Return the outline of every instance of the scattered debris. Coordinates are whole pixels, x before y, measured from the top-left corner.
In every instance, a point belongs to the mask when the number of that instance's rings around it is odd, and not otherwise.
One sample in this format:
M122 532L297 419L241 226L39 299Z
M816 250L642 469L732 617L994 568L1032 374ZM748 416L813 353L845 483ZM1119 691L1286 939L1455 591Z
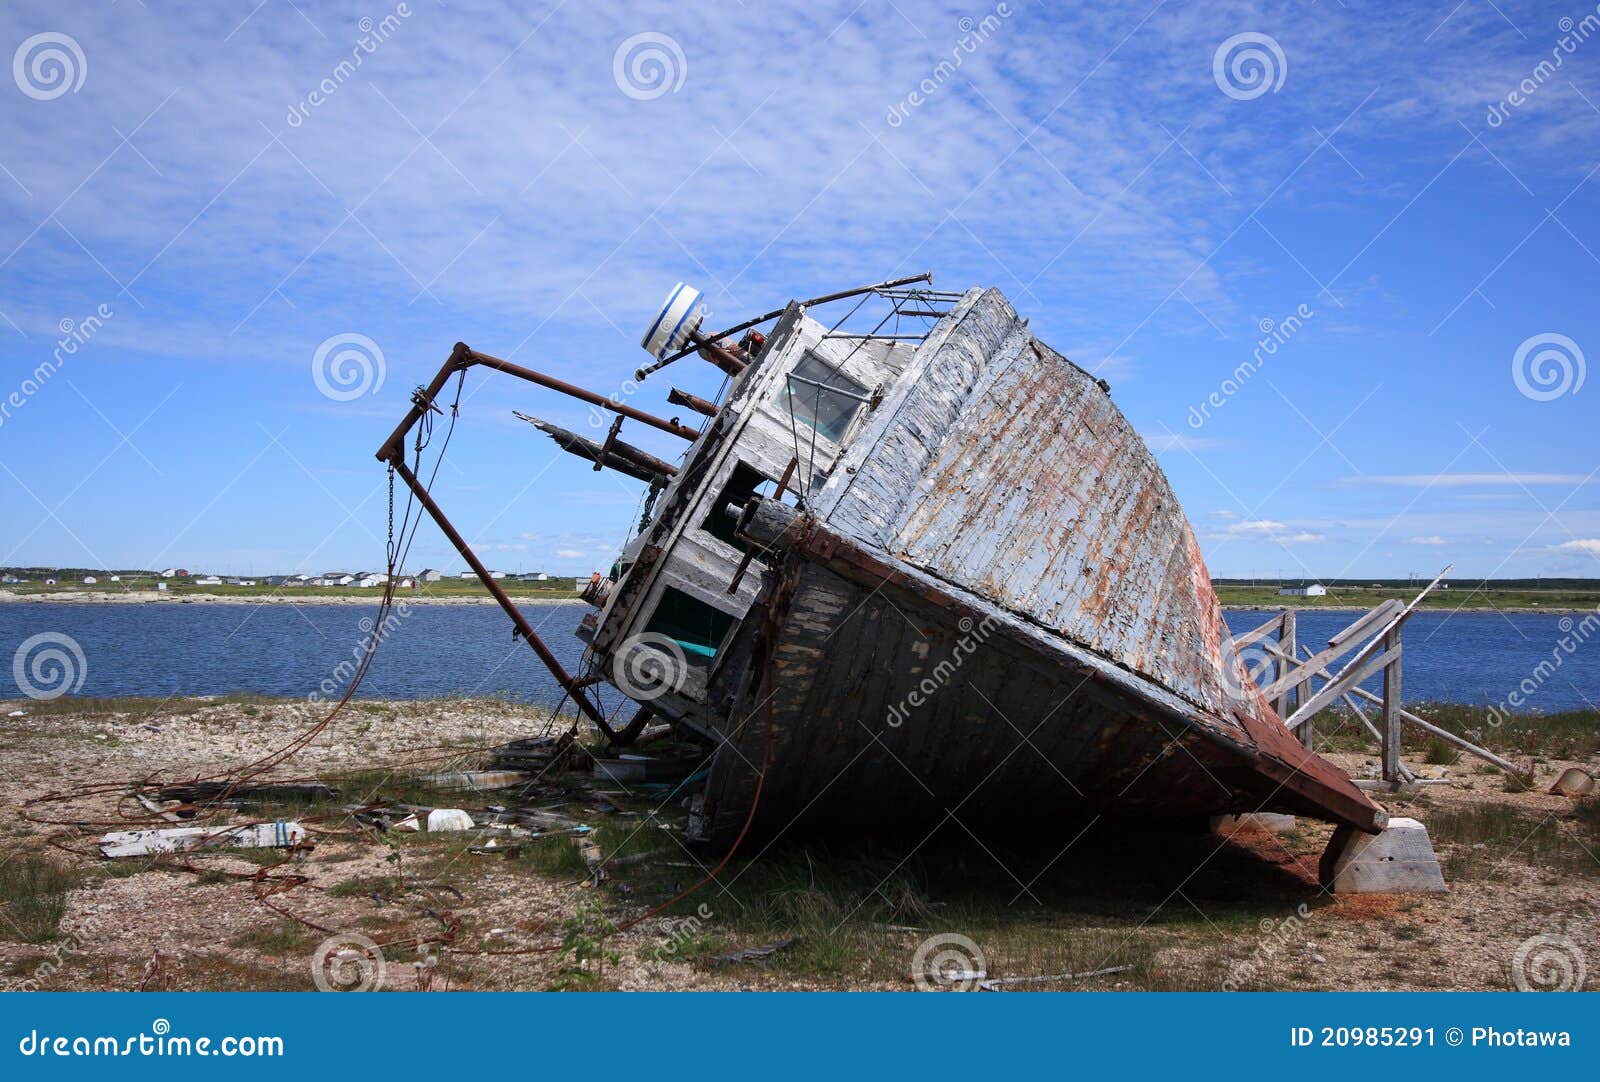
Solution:
M727 965L751 963L762 963L769 959L776 953L789 947L798 941L794 938L786 938L760 947L737 950L713 956L707 961L713 965Z
M305 828L297 821L278 820L271 822L219 827L213 826L197 826L110 832L98 842L103 857L114 858L183 852L216 848L245 848L292 847L307 844Z
M434 809L426 814L426 831L431 832L471 830L475 825L473 818L466 812L460 809Z
M1573 766L1565 770L1549 790L1551 794L1577 798L1590 795L1596 791L1596 778L1583 768Z
M1024 984L1066 982L1122 973L1132 970L1133 965L1119 965L1077 973L1072 973L1002 978L986 978L981 973L974 976L970 974L959 975L957 979L977 980L979 989L985 991L998 991L1002 986Z
M533 781L536 775L518 770L489 770L453 772L424 775L418 780L438 788L481 791L513 788Z

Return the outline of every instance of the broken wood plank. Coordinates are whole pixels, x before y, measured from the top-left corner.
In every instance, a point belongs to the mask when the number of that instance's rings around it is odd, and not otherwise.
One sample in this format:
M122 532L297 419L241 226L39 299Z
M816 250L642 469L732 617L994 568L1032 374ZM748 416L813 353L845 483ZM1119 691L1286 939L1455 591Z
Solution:
M297 821L278 820L274 822L246 824L231 827L197 826L109 832L98 843L103 857L115 858L195 851L200 849L290 847L302 844L306 837L305 828Z

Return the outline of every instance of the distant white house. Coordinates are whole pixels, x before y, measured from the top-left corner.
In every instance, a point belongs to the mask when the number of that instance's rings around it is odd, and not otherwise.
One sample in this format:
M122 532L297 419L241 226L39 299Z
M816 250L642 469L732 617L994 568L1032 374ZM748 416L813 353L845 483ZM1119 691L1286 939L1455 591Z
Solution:
M410 577L403 577L398 580L397 585L399 588L408 589L414 588L416 584L414 579Z
M196 578L193 581L195 585L209 586L222 585L222 580L218 577L213 575Z
M506 572L502 571L490 571L490 578L496 580L502 580L506 578Z
M424 569L418 576L418 580L422 582L436 582L441 580L442 576L440 572L434 569Z
M347 573L335 571L326 573L320 578L318 585L328 586L343 585L351 585L355 580L355 576Z
M388 580L388 574L368 572L360 575L353 584L362 588L371 588L384 585Z
M164 579L168 579L177 577L179 573L179 569L175 568L168 568L160 571L159 576Z
M459 574L459 579L464 580L470 580L476 578L475 572L471 571L464 571Z
M1327 592L1325 587L1319 584L1314 583L1309 585L1299 586L1282 586L1278 592L1280 596L1305 596L1309 597L1324 596Z
M257 584L255 579L239 579L231 578L226 580L226 584L232 586L254 586Z
M113 575L108 576L108 581L113 582L121 582L122 580L120 575Z
M98 583L98 579L93 576L86 576L82 579L82 583L91 585Z

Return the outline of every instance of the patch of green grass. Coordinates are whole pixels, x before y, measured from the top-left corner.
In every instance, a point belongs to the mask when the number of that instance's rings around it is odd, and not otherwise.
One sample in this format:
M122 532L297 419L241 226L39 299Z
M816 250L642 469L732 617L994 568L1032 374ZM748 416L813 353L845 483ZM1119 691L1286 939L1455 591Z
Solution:
M251 948L270 955L279 955L303 951L314 945L311 933L297 922L286 920L277 920L268 924L250 928L230 939L231 945Z
M1424 762L1433 765L1453 765L1460 761L1462 753L1459 749L1441 737L1431 736L1427 741L1424 752Z
M1600 875L1600 865L1589 853L1595 850L1597 827L1580 813L1565 824L1560 816L1530 815L1507 805L1475 804L1457 808L1437 808L1428 819L1428 827L1436 846L1445 844L1462 847L1447 858L1446 878L1492 878L1505 874L1507 865L1513 862L1564 872L1594 876Z
M60 922L65 913L67 894L81 884L82 878L78 872L50 860L34 856L19 856L0 864L0 908L6 919L0 926L0 936L7 938L18 937L21 942L36 943L47 941L57 936Z

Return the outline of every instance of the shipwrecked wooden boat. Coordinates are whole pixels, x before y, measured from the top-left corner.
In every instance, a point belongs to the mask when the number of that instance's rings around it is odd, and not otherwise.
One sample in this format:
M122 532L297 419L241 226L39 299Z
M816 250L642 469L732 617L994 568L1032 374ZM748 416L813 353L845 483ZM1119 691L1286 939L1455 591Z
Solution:
M696 412L696 429L460 346L379 453L413 489L581 709L621 743L655 717L705 741L709 760L692 830L714 849L843 823L926 832L946 823L1002 822L1050 832L1100 813L1182 818L1266 810L1308 815L1371 834L1381 831L1388 816L1334 766L1304 748L1287 729L1235 654L1193 532L1153 455L1111 399L1108 386L1038 339L999 290L933 291L923 276L795 303L720 333L703 334L697 293L680 284L651 324L644 345L657 359L639 378L696 353L731 377L719 403L674 390L669 399ZM456 372L482 364L575 396L616 415L603 443L528 417L567 450L651 485L651 509L613 567L587 583L586 671L567 674L440 512L405 460L405 437ZM649 454L618 437L628 419L690 442L679 462ZM868 333L822 319L827 304L847 299L884 306L888 314ZM614 724L595 694L602 679L641 706L628 726Z

